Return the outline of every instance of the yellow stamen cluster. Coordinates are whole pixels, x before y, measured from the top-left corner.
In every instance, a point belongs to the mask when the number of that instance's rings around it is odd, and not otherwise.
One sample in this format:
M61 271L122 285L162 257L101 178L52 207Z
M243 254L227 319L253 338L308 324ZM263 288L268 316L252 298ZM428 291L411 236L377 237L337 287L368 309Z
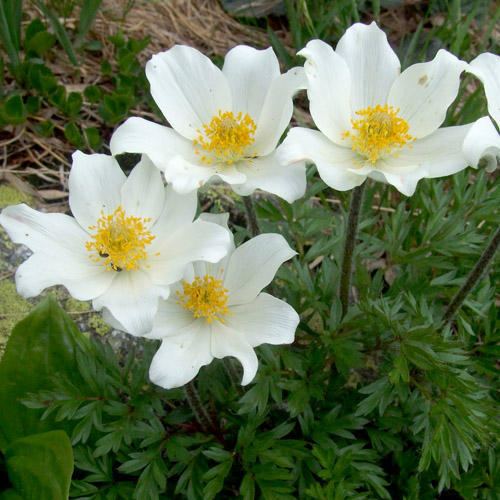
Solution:
M355 120L351 120L353 130L344 132L343 139L350 138L352 141L352 149L362 155L372 164L376 163L380 157L394 152L394 150L402 148L409 142L413 141L414 137L409 134L409 126L406 120L398 116L399 109L386 104L366 108L355 112L360 118Z
M215 163L223 163L227 165L231 165L247 157L251 157L256 155L248 154L247 148L254 143L254 137L256 129L256 124L248 114L242 114L241 112L236 115L232 112L225 112L219 111L218 115L214 116L208 124L203 125L203 132L199 130L197 138L193 141L195 148L196 154L200 155L201 161L208 165Z
M147 228L147 224L152 219L128 216L120 205L112 214L106 215L102 213L95 226L88 227L90 231L95 231L91 240L86 243L87 251L92 252L91 259L97 262L101 262L107 269L117 271L137 269L141 260L147 257L146 247L152 242L155 237Z
M177 292L177 302L183 307L192 313L195 318L205 318L206 322L210 324L215 320L224 323L224 317L229 311L227 306L228 294L228 290L223 287L222 281L211 275L206 275L202 277L196 277L190 284L186 281L182 281L183 290Z

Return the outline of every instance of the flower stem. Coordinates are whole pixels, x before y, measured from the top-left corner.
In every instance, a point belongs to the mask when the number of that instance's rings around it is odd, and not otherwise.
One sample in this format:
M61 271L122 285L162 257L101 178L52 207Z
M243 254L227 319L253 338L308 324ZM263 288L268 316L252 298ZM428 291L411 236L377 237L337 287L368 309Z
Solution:
M348 310L349 304L349 297L350 283L352 268L352 261L356 240L356 236L358 224L364 189L366 182L356 187L352 191L351 199L348 217L341 272L339 293L342 306L342 315L345 316Z
M253 201L251 195L247 196L242 196L242 197L246 212L248 228L253 238L254 237L260 234L260 230L257 218Z
M500 227L498 227L491 240L469 274L465 283L457 293L448 306L443 317L443 321L446 325L451 320L457 311L462 305L467 295L471 292L486 270L489 264L494 257L497 250L500 245Z
M198 392L193 381L192 381L184 386L184 392L189 405L202 429L204 432L208 432L216 430L216 425L208 412L205 408L202 403Z
M231 384L237 388L237 390L240 386L241 377L239 375L237 370L234 365L233 360L230 358L224 358L223 361L223 365L230 380Z

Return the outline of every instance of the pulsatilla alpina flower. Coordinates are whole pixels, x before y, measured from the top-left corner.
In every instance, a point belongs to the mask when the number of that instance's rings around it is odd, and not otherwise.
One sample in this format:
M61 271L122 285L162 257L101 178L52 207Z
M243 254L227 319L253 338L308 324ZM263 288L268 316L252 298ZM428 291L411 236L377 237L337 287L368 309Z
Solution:
M35 253L17 269L16 282L19 293L27 297L35 296L49 286L61 284L78 300L92 300L96 309L107 308L131 334L141 335L151 329L159 298L169 297L169 285L181 279L187 264L200 259L215 263L225 256L230 245L230 239L226 230L215 224L200 220L193 221L197 204L196 194L180 196L169 187L165 188L159 171L145 156L126 178L115 159L105 155L86 155L77 151L73 156L73 164L69 179L69 202L74 218L64 214L38 212L23 204L7 207L0 215L0 221L14 242L26 245Z
M275 151L280 138L290 121L293 109L292 96L298 90L305 87L303 68L295 68L281 75L278 61L272 49L259 50L246 46L237 46L227 54L222 71L196 49L187 46L175 46L165 52L154 55L146 66L146 74L150 83L152 96L173 129L139 118L131 118L118 128L111 140L111 153L136 152L147 154L156 166L163 171L166 179L180 193L191 192L213 178L218 178L230 184L238 194L248 195L258 188L275 194L291 202L304 194L306 184L305 165L302 161L285 167L278 162Z
M348 190L363 183L367 176L390 183L407 196L413 194L419 179L449 175L465 168L468 164L462 152L462 143L470 126L439 128L444 121L448 107L457 96L460 75L467 65L445 50L440 50L431 62L416 64L400 73L400 62L390 46L384 33L373 23L369 25L356 24L349 28L339 42L335 50L320 40L312 40L299 54L306 58L305 66L311 114L319 131L302 128L292 128L279 150L283 163L307 160L316 164L319 174L327 185L339 190Z
M150 377L153 382L165 388L178 387L190 381L204 365L208 364L215 358L236 357L243 366L243 385L248 384L255 376L259 364L253 348L263 343L276 344L285 344L293 342L296 328L299 322L299 316L289 304L262 291L272 280L279 266L295 254L280 234L261 234L229 252L228 256L217 264L198 262L193 265L166 301L161 301L149 338L161 339L162 343L152 362L150 369ZM223 225L227 225L227 215L218 216L203 213L202 218L215 221Z
M482 157L487 161L486 170L491 172L497 168L498 162L500 155L500 136L497 129L489 117L483 117L474 123L464 142L464 152L468 159L471 166L477 167ZM498 127L500 127L500 56L490 53L483 53L473 60L468 66L467 71L475 75L483 84L488 106L488 111Z

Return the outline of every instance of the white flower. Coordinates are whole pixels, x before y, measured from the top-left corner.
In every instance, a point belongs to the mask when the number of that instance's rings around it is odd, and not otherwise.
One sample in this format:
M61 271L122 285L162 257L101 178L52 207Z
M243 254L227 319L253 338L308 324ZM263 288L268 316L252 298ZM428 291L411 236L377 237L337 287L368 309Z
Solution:
M275 150L281 136L290 122L293 110L292 95L306 84L302 68L293 68L285 74L280 74L279 63L272 49L259 50L246 46L237 46L227 53L222 71L195 48L179 45L153 56L146 66L146 74L151 86L151 95L173 129L139 118L131 118L118 128L112 137L110 146L113 155L125 152L146 153L154 164L163 171L166 179L180 193L187 193L200 187L209 180L217 177L228 183L239 195L248 195L258 188L275 194L291 202L303 196L306 187L305 166L304 161L284 167L277 160Z
M489 117L484 117L475 122L466 137L464 144L464 151L468 159L471 166L477 167L482 157L487 161L486 170L490 172L496 169L500 155L500 135ZM467 69L471 73L481 80L483 83L488 105L488 112L499 128L500 126L500 56L490 53L483 53L471 62Z
M147 338L162 339L161 346L153 359L150 369L150 377L153 382L165 388L172 388L182 386L194 378L201 367L208 364L215 358L236 357L243 366L243 385L249 384L255 375L259 364L253 348L263 343L274 344L292 343L299 318L294 309L285 302L260 291L271 282L279 266L296 254L280 234L261 234L233 250L219 264L195 263L166 301L161 301L152 331ZM204 219L227 225L227 215L217 216L210 214L202 214Z
M367 176L390 183L406 195L412 195L420 178L440 177L458 172L468 165L462 150L462 144L470 125L439 128L445 119L447 109L457 96L460 75L467 64L441 49L432 61L413 65L400 74L400 62L391 48L383 31L373 22L371 25L356 24L349 28L339 42L335 51L322 41L312 40L299 54L306 58L305 66L311 114L319 131L293 127L279 150L284 163L308 160L316 164L319 174L326 184L338 190L348 190L363 183Z
M169 285L180 279L189 263L202 259L215 263L225 256L230 245L230 239L226 231L215 224L200 220L193 221L197 205L196 194L181 197L163 184L160 173L145 156L127 178L112 157L100 154L88 155L76 151L73 156L73 163L69 179L69 204L74 217L58 213L41 213L23 204L5 208L0 215L0 222L14 242L24 244L35 253L17 269L16 280L18 292L25 297L36 296L47 287L59 284L64 285L72 296L80 300L92 300L96 309L107 308L135 336L150 331L160 296L165 299L169 294Z

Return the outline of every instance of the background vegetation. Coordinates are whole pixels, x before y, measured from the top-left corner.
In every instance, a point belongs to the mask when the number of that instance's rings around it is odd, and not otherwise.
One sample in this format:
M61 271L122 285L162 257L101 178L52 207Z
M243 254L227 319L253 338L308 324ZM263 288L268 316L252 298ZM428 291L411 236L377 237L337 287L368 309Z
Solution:
M496 499L500 494L500 462L495 447L498 437L498 299L495 288L499 266L492 266L450 324L443 323L443 312L500 222L498 174L468 170L444 180L422 181L413 197L407 199L391 188L371 181L365 193L353 281L356 303L342 321L337 291L348 195L328 189L311 168L307 195L292 206L261 193L255 201L262 231L282 233L299 255L280 270L272 293L287 300L302 316L293 346L259 348L260 369L254 383L244 389L230 382L240 365L216 362L202 369L196 382L211 421L203 426L195 418L181 389L165 391L148 383L147 370L157 344L114 335L85 307L66 300L63 311L51 295L14 328L0 367L0 498L48 499L70 498L91 499L219 498L314 499ZM148 93L143 64L151 54L179 42L196 46L220 63L226 50L239 43L274 47L285 69L301 62L294 53L314 37L334 44L352 22L378 20L405 66L431 57L443 46L468 61L484 50L496 51L498 11L489 1L411 1L301 0L263 3L265 8L246 8L243 1L108 2L99 0L3 0L0 6L0 142L3 205L20 199L49 211L67 209L67 179L72 149L105 153L112 129L131 114L162 120ZM32 307L26 301L6 306L15 265L26 256L2 238L0 318L8 327ZM206 211L230 211L237 242L249 237L240 201L221 185L201 191L200 208ZM447 124L467 123L487 113L483 93L471 76L464 77L459 98L448 113ZM294 122L311 126L305 95L299 95ZM135 163L131 157L122 160L125 171Z

